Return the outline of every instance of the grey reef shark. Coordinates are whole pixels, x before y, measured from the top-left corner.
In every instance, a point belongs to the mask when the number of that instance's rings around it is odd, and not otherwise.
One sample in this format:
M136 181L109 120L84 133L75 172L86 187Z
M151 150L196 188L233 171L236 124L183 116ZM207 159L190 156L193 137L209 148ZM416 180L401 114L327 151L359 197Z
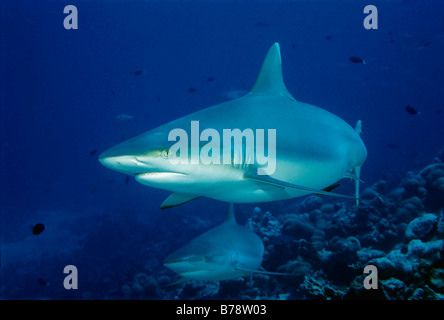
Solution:
M164 265L181 276L179 280L168 286L176 285L191 280L217 281L224 280L229 280L257 273L272 275L287 275L294 276L298 274L271 272L265 271L261 266L264 254L264 246L262 240L253 232L246 227L240 225L236 222L233 203L229 203L225 222L209 230L195 238L185 245L168 256L164 261Z
M269 49L253 88L244 96L196 112L167 123L121 143L100 154L99 161L107 168L132 176L143 185L173 192L161 203L161 208L174 207L200 197L206 197L232 203L256 203L289 199L310 194L327 195L352 199L359 205L359 187L361 167L366 159L367 151L361 137L361 120L357 121L355 128L337 116L319 107L298 101L288 91L283 81L280 48L276 42ZM331 186L344 178L355 179L355 196L349 196L330 192Z

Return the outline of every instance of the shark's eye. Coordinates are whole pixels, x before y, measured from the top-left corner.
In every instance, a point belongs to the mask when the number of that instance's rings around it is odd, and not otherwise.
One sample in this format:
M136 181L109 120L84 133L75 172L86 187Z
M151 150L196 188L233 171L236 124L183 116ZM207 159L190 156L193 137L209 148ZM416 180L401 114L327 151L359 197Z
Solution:
M169 154L169 149L165 149L163 150L162 150L161 154L164 159L167 159Z

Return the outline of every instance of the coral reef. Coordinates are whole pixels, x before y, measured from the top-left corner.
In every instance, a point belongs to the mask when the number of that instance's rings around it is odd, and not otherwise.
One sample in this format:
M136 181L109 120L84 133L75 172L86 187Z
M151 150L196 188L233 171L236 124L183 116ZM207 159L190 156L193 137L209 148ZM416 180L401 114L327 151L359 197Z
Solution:
M121 290L121 294L127 299L136 298L156 298L160 297L160 292L159 283L162 283L162 279L157 280L152 277L154 276L149 276L144 273L137 273L134 277L132 283L122 285Z

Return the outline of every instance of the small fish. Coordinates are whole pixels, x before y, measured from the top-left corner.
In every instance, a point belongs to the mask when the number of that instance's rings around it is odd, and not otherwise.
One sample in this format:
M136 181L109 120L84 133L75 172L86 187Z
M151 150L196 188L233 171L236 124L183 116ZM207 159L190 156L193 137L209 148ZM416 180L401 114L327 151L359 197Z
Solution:
M405 108L408 113L412 115L416 115L420 114L420 112L416 110L416 109L409 105L408 104Z
M125 179L125 181L124 181L127 186L129 182L129 176L126 176Z
M124 121L133 120L134 118L135 117L127 114L121 113L123 114L118 114L115 118L120 121Z
M32 231L32 232L34 235L38 235L44 231L45 227L43 224L39 223L37 223L37 224L33 226Z
M333 37L334 36L328 35L326 37L325 35L325 40L331 40Z
M393 150L395 150L399 149L399 146L397 144L393 143L389 143L388 142L387 147Z
M43 286L48 286L49 284L50 283L41 278L40 278L37 280L38 284L39 284Z
M90 151L90 156L93 156L97 154L98 150L97 149L93 149L95 150Z
M263 22L258 22L253 26L256 28L267 28L271 26L269 23Z
M213 76L209 76L211 77L208 77L207 81L209 82L213 82L215 79L215 77Z
M394 43L395 42L395 38L396 34L395 35L392 31L388 31L388 35L390 36L390 40L389 41L390 43Z
M190 87L188 90L189 93L193 93L197 91L197 89L193 87Z
M349 61L353 63L361 64L365 64L365 60L364 60L359 57L355 56L351 56L350 58L349 56Z
M138 70L134 72L134 75L139 76L145 73L144 72L143 70Z

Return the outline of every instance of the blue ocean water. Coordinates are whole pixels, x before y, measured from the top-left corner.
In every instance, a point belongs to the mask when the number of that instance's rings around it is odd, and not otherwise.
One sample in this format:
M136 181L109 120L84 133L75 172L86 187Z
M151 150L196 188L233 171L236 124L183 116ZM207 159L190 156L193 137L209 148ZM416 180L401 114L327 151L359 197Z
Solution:
M334 298L342 298L363 270L358 268L372 259L381 259L381 297L397 299L420 298L443 299L444 279L442 201L444 189L436 185L444 180L444 169L434 166L436 176L428 177L423 169L430 165L443 162L444 112L444 43L443 2L438 0L372 1L301 1L89 1L62 2L5 1L1 2L1 89L0 112L1 134L1 259L0 292L2 299L252 299L303 299L318 298L313 289L320 281L338 291ZM361 118L368 156L361 173L368 201L358 211L351 201L315 197L257 204L240 204L235 207L240 224L250 223L259 235L267 237L264 267L273 270L299 267L300 276L292 278L264 276L212 283L193 282L176 287L166 287L178 277L161 264L165 257L188 241L224 220L226 204L212 199L198 199L179 207L166 210L158 208L169 192L146 187L104 167L97 161L98 154L117 143L177 118L246 93L254 83L267 50L275 41L280 43L285 84L296 99L324 108L352 124ZM365 30L363 8L370 3L378 8L378 30ZM63 8L70 4L78 8L78 30L65 30ZM72 264L78 269L78 289L65 290L63 269ZM351 182L344 181L340 192L350 194L353 189ZM263 219L282 225L279 231L272 231ZM39 235L32 234L33 227L40 222L45 228ZM418 224L429 231L422 236L414 228ZM412 258L425 259L421 267L412 263ZM397 253L402 266L390 265ZM350 56L360 57L365 63L352 63ZM420 114L411 114L404 108L411 105ZM405 200L417 197L408 209ZM313 241L317 229L323 234ZM417 181L412 189L406 181ZM385 200L384 205L377 204L376 198Z

